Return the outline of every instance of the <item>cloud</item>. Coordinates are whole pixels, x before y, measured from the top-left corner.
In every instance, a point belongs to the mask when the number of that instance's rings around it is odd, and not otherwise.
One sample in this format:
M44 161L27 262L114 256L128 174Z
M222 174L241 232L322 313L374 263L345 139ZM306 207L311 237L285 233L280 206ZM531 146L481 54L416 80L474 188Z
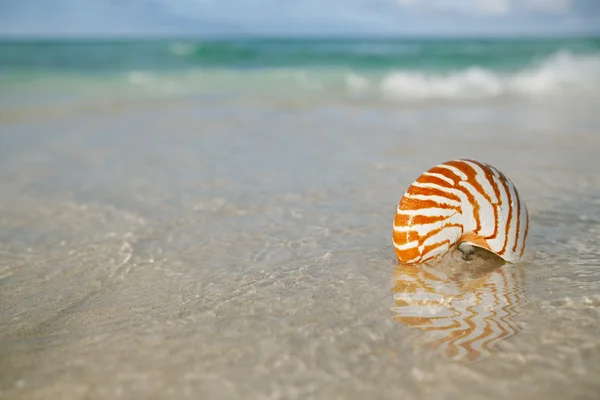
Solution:
M571 8L571 0L526 0L525 3L533 10L548 12L553 13L563 13L567 11Z
M463 0L459 1L441 0L396 0L396 4L404 8L428 12L454 12L466 15L505 15L511 11L511 4L510 0Z
M533 11L555 13L559 13L569 11L571 4L571 0L462 0L458 1L442 0L395 0L396 4L404 8L434 11L452 11L467 15L502 16L517 11L523 7Z
M401 6L407 7L411 7L416 5L421 1L417 0L396 0L396 3L400 5Z
M509 0L480 0L475 2L481 11L490 15L504 15L508 13L511 9L511 5Z

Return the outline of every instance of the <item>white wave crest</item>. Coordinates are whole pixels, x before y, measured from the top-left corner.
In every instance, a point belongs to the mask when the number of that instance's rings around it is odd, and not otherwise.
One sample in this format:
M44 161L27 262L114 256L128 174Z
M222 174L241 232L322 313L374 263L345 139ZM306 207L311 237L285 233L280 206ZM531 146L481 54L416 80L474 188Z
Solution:
M369 80L357 74L352 73L346 75L345 80L347 86L350 92L357 94L363 93L367 91L369 87Z
M146 85L153 84L156 80L153 74L145 71L133 70L128 73L127 78L128 82L134 85Z
M414 71L400 71L390 74L382 79L379 86L382 95L388 99L405 101L490 99L504 97L528 97L535 98L562 95L589 95L598 96L600 92L600 56L576 56L566 52L561 52L556 54L534 67L513 73L503 73L476 67L447 74L431 74Z
M155 93L170 94L181 92L179 84L174 80L161 78L155 74L147 71L134 70L127 73L126 80L130 85L139 89L144 89Z
M181 43L177 42L169 45L169 50L173 55L180 56L188 56L194 53L195 49L196 49L195 45L186 43Z

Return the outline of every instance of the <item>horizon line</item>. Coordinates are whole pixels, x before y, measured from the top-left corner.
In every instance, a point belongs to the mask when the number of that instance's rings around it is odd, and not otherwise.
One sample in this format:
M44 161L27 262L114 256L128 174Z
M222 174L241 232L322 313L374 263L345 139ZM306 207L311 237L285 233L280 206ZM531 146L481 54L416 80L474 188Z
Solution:
M550 32L546 33L522 32L498 33L485 32L475 33L374 33L363 34L331 33L314 34L306 33L288 34L280 33L253 33L243 34L237 33L225 34L221 33L199 34L167 33L105 33L85 34L15 33L0 33L0 41L13 40L37 40L41 41L64 40L173 40L266 40L270 39L287 40L318 39L359 40L382 39L506 39L560 39L565 38L600 39L600 32L568 32L562 33Z

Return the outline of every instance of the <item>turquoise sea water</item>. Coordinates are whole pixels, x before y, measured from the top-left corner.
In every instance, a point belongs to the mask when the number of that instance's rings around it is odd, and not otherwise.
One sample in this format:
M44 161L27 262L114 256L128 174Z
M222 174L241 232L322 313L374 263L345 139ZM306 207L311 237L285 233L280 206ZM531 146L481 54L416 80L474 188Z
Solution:
M321 96L379 99L397 101L492 99L507 97L528 97L595 96L600 90L600 38L539 39L292 39L200 40L16 40L0 42L0 88L8 92L18 91L22 95L26 87L34 92L55 90L94 93L139 93L157 95L198 94L205 95L252 95L301 98Z
M0 62L4 73L19 70L29 71L112 72L135 69L168 70L181 70L199 68L227 68L244 69L297 67L302 68L349 68L357 70L394 70L401 68L413 70L444 71L458 70L474 66L496 70L518 70L562 51L567 51L575 55L600 55L600 38L571 38L567 39L374 39L367 40L347 39L320 39L220 40L216 41L188 40L73 40L5 41L0 44Z

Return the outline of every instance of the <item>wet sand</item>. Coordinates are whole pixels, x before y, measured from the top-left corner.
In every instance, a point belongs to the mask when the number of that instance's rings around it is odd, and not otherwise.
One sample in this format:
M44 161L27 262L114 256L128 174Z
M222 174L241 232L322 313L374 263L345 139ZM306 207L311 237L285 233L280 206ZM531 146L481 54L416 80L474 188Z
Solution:
M407 106L372 104L297 104L218 102L191 99L83 107L55 114L45 109L21 109L17 118L3 118L15 111L5 107L0 124L0 397L10 399L182 399L189 398L218 399L367 399L507 399L594 399L600 391L600 176L598 166L600 117L594 104L519 103ZM482 289L496 305L479 304L482 314L508 301L509 327L487 356L467 363L424 343L428 333L397 316L398 273L391 238L392 217L403 191L421 172L440 162L459 157L475 158L496 165L514 181L529 209L531 225L525 262L503 272L506 283L471 285L464 299ZM486 316L485 323L502 324Z

